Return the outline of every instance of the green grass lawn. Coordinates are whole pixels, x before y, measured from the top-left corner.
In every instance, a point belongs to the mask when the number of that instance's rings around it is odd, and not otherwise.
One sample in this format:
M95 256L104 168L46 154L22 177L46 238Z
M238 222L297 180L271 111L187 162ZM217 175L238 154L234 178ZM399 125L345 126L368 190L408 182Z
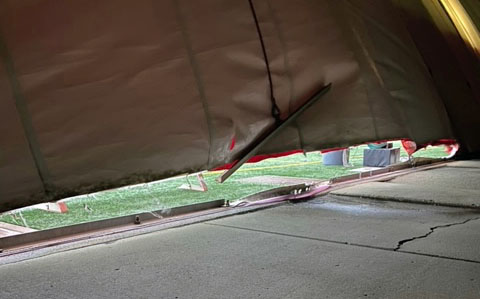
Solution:
M180 185L187 183L185 177L124 188L115 189L77 197L67 202L69 213L62 214L52 213L40 210L31 210L23 211L22 215L28 226L35 229L46 229L144 212L208 201L219 199L236 200L255 193L278 187L278 185L270 185L250 184L238 182L239 179L267 175L285 176L302 178L327 179L348 174L352 174L351 169L361 167L363 162L363 150L367 146L361 146L350 149L350 162L354 167L330 166L323 166L320 152L292 155L285 157L269 159L253 164L245 164L223 184L216 183L215 178L220 174L216 172L208 172L204 174L209 190L205 192L200 192L178 189ZM432 147L415 153L414 157L425 157L438 158L446 155L442 147ZM23 222L17 213L16 215L0 215L0 220L9 223L24 226ZM393 147L401 147L399 142L395 142ZM402 158L407 155L402 149L401 154ZM191 177L190 181L195 184L195 178ZM85 204L90 208L90 212L85 209Z

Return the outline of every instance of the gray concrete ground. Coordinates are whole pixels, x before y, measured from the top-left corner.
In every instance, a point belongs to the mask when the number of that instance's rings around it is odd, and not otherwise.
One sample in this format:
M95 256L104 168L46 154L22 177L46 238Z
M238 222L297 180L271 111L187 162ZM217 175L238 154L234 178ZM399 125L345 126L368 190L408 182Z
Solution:
M440 168L417 172L396 178L387 182L373 182L365 184L361 184L335 191L332 194L338 195L400 201L430 203L449 206L480 208L480 161L459 161Z
M480 298L480 213L476 210L357 199L331 196L324 196L308 202L291 204L255 212L157 232L84 248L63 252L21 262L0 266L0 298L369 298Z

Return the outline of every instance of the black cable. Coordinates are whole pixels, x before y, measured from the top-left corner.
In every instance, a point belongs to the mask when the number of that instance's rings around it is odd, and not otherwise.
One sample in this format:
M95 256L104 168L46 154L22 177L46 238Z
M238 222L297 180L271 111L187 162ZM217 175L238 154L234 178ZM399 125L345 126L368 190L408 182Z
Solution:
M270 95L270 99L272 104L272 108L271 113L277 124L281 122L280 113L280 111L277 105L274 95L273 83L270 69L269 62L265 46L261 30L258 21L254 5L252 1L254 0L248 0L249 2L252 13L256 27L259 38L261 45L264 58L267 70L268 79L269 81Z

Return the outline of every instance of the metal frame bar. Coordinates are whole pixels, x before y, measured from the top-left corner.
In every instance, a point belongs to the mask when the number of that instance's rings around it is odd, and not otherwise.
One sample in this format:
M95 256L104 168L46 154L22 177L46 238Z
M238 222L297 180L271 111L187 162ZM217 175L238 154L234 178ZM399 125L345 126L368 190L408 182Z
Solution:
M200 211L222 207L226 203L224 199L212 201L154 211L135 214L108 219L89 222L68 226L44 230L32 232L0 238L0 249L4 250L15 247L26 245L32 243L46 241L58 238L66 237L78 234L109 229L134 224L138 224L141 222L155 220L159 218L167 218Z

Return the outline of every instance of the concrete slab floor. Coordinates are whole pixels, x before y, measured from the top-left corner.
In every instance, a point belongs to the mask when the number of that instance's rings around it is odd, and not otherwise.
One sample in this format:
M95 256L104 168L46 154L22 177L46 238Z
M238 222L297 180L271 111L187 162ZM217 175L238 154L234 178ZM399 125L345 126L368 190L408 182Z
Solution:
M183 227L162 231L11 264L0 266L0 298L281 298L480 298L480 258L475 240L480 214L475 210L364 200L327 196L309 202L279 207ZM456 242L455 246L470 241L463 251L436 250ZM405 248L414 251L409 245L419 245L418 252L403 252ZM414 238L427 234L436 226L441 226L422 239ZM453 227L463 233L446 232ZM452 226L447 225L461 222L466 223Z
M370 182L336 190L331 192L331 194L341 196L349 196L359 198L366 198L395 201L433 204L458 207L475 208L480 208L480 190L462 189L424 185L405 184L385 182Z
M464 236L463 244L469 244L480 249L480 239L476 238L469 239L468 235L475 236L480 229L480 211L476 210L404 203L359 199L329 195L297 205L287 205L255 213L236 216L207 222L207 224L242 229L308 238L329 242L345 243L350 245L380 248L390 250L397 250L400 241L428 234L432 228L471 221L474 226L467 236ZM445 257L469 259L480 262L480 251L471 249L468 256L446 255Z
M399 201L415 202L435 204L462 207L471 207L480 208L480 168L457 166L449 166L439 168L420 171L397 177L387 182L373 182L356 185L331 192L336 195L359 197ZM463 165L466 163L460 164L454 164L460 162L454 162L453 165Z
M406 251L430 254L476 260L480 261L480 220L478 217L468 221L468 220L452 223L447 226L432 229L432 232L427 232L427 234L416 236L416 239L402 245L401 250Z
M455 161L451 163L448 164L448 167L456 167L475 168L480 168L480 160L464 160L462 161Z
M398 177L390 181L390 183L409 184L417 186L426 186L442 189L463 189L476 190L480 191L480 168L443 167L439 168L415 172L410 174Z

